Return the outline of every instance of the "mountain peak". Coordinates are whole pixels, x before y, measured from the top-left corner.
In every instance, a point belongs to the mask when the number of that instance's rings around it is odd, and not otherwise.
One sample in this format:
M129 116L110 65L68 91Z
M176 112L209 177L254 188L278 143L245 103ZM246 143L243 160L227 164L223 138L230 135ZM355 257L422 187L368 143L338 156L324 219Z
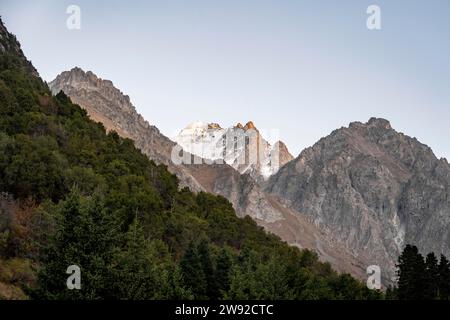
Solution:
M70 70L65 72L74 73L81 73L85 74L86 72L81 68L77 66L74 67Z
M368 126L374 126L383 128L387 129L391 129L392 128L389 121L385 119L381 118L371 117L367 123Z
M208 129L222 129L220 125L217 123L209 123L208 125Z
M94 91L99 92L106 96L114 96L114 99L118 99L124 103L131 105L129 96L124 94L114 86L113 82L99 77L91 71L85 71L77 66L68 71L65 71L58 75L54 80L49 83L50 88L54 94L62 90L67 93L66 91L70 91L76 88L76 90L84 89L90 92ZM130 110L134 110L133 106Z
M279 148L284 150L288 150L288 149L285 143L280 140L279 140L275 142L274 146L278 147Z
M67 71L65 71L58 75L58 77L68 78L72 78L83 79L88 77L88 75L92 77L92 76L96 76L90 71L85 71L80 67L76 66L71 69Z
M349 128L368 128L372 127L373 128L387 129L392 129L390 122L388 120L381 118L372 117L365 123L363 123L358 121L352 122L349 124Z
M91 71L85 71L80 67L76 66L69 70L70 71L65 71L58 75L52 82L56 82L56 81L73 84L76 83L83 83L95 87L107 87L111 89L116 89L112 81L98 77L96 74Z
M252 121L248 121L245 126L244 128L245 130L256 129L256 128L253 122Z
M293 159L285 144L279 141L273 146L264 139L256 128L252 121L248 121L244 127L240 122L233 126L224 129L217 123L198 122L192 123L179 132L180 133L172 138L185 150L192 154L197 155L210 160L218 160L223 161L231 166L239 172L243 174L249 174L258 181L265 179L276 172L282 166ZM252 129L256 130L256 134L247 131ZM254 156L247 156L254 151ZM242 144L236 143L241 140Z
M68 71L64 71L48 84L53 94L57 94L61 90L67 95L76 103L85 108L92 119L103 123L108 130L113 129L126 138L130 136L124 132L130 129L129 126L130 118L137 122L142 122L143 126L147 125L144 120L140 118L130 100L129 96L124 94L113 85L112 81L101 79L91 71L85 71L81 68L77 66ZM112 124L114 119L115 125Z

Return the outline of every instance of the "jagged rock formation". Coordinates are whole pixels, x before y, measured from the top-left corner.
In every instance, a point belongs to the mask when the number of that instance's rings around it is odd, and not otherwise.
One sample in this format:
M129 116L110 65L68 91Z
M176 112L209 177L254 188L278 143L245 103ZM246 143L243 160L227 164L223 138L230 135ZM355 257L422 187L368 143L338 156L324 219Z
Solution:
M381 266L385 276L393 279L395 262L404 245L409 244L417 245L421 252L450 253L450 166L445 159L437 159L430 148L416 140L394 130L387 120L372 118L366 123L354 122L347 128L338 129L301 153L298 158L290 162L271 177L266 187L267 191L282 198L287 206L303 214L329 237L339 241L358 259L364 261L366 265L373 264Z
M277 172L279 168L294 158L292 157L284 143L279 141L272 146L265 140L260 132L255 126L251 120L244 126L239 123L235 126L224 129L219 125L215 123L210 123L196 122L189 125L173 138L185 150L206 159L210 159L217 163L227 163L242 174L248 174L258 181L263 181L273 174Z

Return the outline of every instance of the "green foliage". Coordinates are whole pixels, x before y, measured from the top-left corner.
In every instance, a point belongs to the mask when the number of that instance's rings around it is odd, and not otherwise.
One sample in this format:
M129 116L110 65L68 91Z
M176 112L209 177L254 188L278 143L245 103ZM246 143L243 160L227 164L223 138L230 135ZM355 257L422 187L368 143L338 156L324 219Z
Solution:
M67 200L61 201L57 208L55 214L60 216L61 221L59 226L40 260L42 267L38 275L40 286L36 292L36 297L48 299L98 299L109 296L110 284L109 279L111 272L111 266L113 261L114 245L117 241L116 226L112 215L108 214L98 198L82 197L75 191L70 194ZM82 269L83 290L66 290L66 269L72 265L77 265Z
M424 261L423 257L418 251L417 247L407 244L398 260L397 270L398 280L397 288L389 288L386 295L386 299L417 300L437 300L435 299L448 300L450 297L450 264L445 256L441 255L439 264L434 253L429 253Z
M15 195L20 198L26 198L32 195L35 199L40 201L47 198L54 200L61 199L65 189L63 178L63 169L66 165L67 161L61 156L57 150L57 145L53 138L46 136L41 136L34 138L25 135L19 134L14 137L0 136L0 164L1 180L0 184L2 189Z
M35 281L35 276L33 272L30 260L26 259L18 258L14 258L10 259L0 259L0 300L7 299L28 299L21 287L25 287L28 286Z
M156 241L152 242L145 239L143 228L136 218L130 226L128 231L125 236L124 246L116 248L111 276L112 285L109 294L114 298L134 300L155 299L171 299L190 298L190 292L183 286L177 266L171 260L168 251L164 243Z

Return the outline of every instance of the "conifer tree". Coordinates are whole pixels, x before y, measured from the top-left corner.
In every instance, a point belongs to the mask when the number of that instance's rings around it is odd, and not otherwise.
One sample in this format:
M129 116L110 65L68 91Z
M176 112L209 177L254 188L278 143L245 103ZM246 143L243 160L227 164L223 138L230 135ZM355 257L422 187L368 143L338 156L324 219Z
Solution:
M197 249L199 258L202 266L202 270L205 277L206 285L207 285L206 292L206 296L210 299L217 299L219 296L219 290L214 268L212 261L209 245L206 239L202 239L199 244Z
M157 286L158 275L156 271L156 264L150 255L148 243L145 238L143 229L137 218L131 224L128 231L125 235L125 244L122 248L118 248L115 254L114 265L116 266L112 272L112 293L114 298L133 300L140 300L158 297L158 291L162 290L162 286L159 282Z
M445 300L446 300L450 299L450 264L448 260L445 256L441 254L439 266L439 276L438 281L439 295L440 299Z
M425 264L426 268L425 281L425 285L424 298L430 300L434 300L438 298L439 270L438 261L434 253L429 253L426 257Z
M183 276L184 282L191 291L196 299L206 299L207 281L203 270L203 266L198 253L195 243L191 242L188 247L181 260L180 264Z
M217 259L216 268L216 277L218 285L219 292L223 293L228 291L230 287L230 270L232 265L232 261L229 254L226 249L222 248Z
M398 279L398 298L402 300L420 300L424 298L425 281L426 277L425 270L426 272L425 263L423 257L418 251L417 247L411 245L407 245L398 260L398 269L397 273Z

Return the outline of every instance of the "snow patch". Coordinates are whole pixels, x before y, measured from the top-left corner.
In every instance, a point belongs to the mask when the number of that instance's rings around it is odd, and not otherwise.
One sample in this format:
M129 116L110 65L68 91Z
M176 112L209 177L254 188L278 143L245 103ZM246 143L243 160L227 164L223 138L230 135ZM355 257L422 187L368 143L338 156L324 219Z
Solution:
M394 238L394 241L400 253L401 249L402 250L405 239L405 225L401 223L400 219L397 213L394 213L394 216L391 222L396 232L396 234Z
M172 139L181 146L186 151L197 156L214 161L220 160L233 167L241 173L249 173L256 172L266 179L278 171L279 167L279 150L278 145L271 146L268 142L264 140L256 129L245 129L238 126L225 129L216 124L210 124L198 121L190 124Z

